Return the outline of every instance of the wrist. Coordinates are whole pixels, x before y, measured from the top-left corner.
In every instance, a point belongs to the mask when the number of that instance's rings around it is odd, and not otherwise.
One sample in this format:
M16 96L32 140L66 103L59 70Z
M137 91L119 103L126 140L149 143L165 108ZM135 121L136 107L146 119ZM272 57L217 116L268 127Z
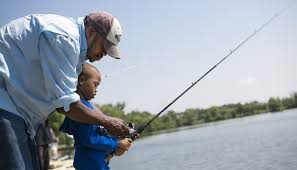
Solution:
M111 121L109 116L107 116L103 114L102 114L99 124L105 127L106 128L110 127L110 121Z

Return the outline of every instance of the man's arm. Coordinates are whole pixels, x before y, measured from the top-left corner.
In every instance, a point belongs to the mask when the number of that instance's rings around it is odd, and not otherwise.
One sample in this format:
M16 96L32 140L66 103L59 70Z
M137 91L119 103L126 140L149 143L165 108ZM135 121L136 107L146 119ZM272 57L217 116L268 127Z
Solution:
M78 102L72 103L68 112L65 112L63 108L58 108L57 111L64 114L69 118L81 123L94 124L99 124L105 127L111 135L116 136L122 136L120 137L126 136L129 132L129 130L124 121L120 119L108 116L102 113L99 109L95 110L92 110L87 107L82 103L79 100Z

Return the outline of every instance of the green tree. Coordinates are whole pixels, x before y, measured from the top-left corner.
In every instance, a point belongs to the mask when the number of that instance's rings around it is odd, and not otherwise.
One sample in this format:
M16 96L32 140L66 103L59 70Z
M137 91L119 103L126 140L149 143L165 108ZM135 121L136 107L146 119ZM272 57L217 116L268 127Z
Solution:
M59 133L59 128L62 123L63 123L65 116L63 114L56 112L54 112L50 114L48 118L49 122L49 125L53 130L56 136L57 135L58 137Z
M176 113L174 111L170 111L168 112L164 115L162 116L160 122L161 120L162 127L161 125L162 129L166 129L175 128L177 127L177 120L176 122L177 118Z
M64 145L65 145L69 146L73 144L73 139L65 133L60 132L59 129L59 128L63 122L65 117L63 114L57 112L52 112L48 118L49 122L49 125L53 130L59 141L59 144Z
M153 116L151 113L147 112L132 111L126 115L126 119L127 121L132 123L134 124L136 129L140 128L141 127L150 120ZM154 124L150 124L146 129L144 133L144 134L148 132L151 132L155 129L151 126Z
M268 102L268 109L270 112L274 112L281 111L282 109L282 103L280 99L279 98L275 98L271 97Z
M293 103L292 108L297 108L297 92L293 92L295 93L291 94L291 99L292 97Z
M125 106L125 103L123 102L119 102L114 105L110 104L102 105L103 106L96 105L102 112L110 116L112 116L124 119L126 118L124 110Z
M198 115L199 117L198 109L186 109L185 111L180 114L182 114L181 119L182 125L185 126L193 125L197 123L198 123Z

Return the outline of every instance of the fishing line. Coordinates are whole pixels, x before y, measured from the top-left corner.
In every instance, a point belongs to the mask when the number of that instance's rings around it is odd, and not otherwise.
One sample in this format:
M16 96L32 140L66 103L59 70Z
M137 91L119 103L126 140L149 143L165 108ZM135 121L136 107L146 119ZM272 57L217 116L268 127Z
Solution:
M264 28L268 26L268 25L282 14L287 10L295 5L295 4L297 0L293 0L286 6L282 9L276 13L257 29L245 39L238 45L233 49L216 64L211 68L203 75L196 81L194 82L185 90L179 95L171 102L165 107L157 114L151 119L146 123L138 129L135 131L139 134L142 133L147 126L158 117L174 103L188 91L200 81L214 69L219 65L226 59L236 51L243 45L253 37ZM133 139L136 137L131 134L131 138Z

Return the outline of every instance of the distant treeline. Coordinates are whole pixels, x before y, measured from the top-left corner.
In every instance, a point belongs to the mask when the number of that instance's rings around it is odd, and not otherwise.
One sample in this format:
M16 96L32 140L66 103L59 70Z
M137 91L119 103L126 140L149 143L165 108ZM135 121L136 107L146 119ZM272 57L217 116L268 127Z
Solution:
M288 97L282 98L275 97L277 98L272 97L265 103L255 101L247 103L228 104L221 106L215 106L208 108L204 109L194 108L187 109L182 112L168 111L152 122L146 129L141 136L149 135L154 133L158 131L199 124L222 120L247 116L263 113L270 112L276 112L281 111L286 109L297 108L297 91ZM96 106L106 114L124 119L125 121L134 123L136 128L144 124L154 116L152 113L145 111L133 111L125 113L124 109L126 104L123 102L114 105L110 104L103 105L99 106L99 105ZM72 143L72 140L64 134L59 133L58 129L61 123L63 122L64 116L55 112L50 117L50 125L54 130L59 137L60 141L60 144L64 144L68 145Z

